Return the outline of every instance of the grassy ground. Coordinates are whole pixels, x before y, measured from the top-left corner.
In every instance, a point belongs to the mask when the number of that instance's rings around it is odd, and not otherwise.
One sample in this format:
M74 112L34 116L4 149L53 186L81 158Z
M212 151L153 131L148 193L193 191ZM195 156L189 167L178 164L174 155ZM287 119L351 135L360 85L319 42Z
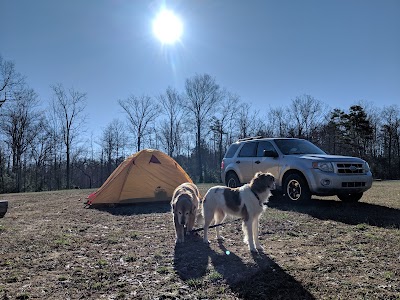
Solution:
M0 195L0 199L7 199L9 203L8 213L0 221L0 299L285 299L400 299L400 181L375 182L372 189L366 193L359 203L353 204L342 203L334 197L324 198L315 198L312 204L303 206L278 200L271 202L262 219L260 240L266 251L256 255L250 254L243 243L240 222L232 222L221 229L226 239L220 244L214 239L214 229L210 230L211 245L206 245L201 241L202 233L189 238L183 245L175 246L172 218L168 204L139 205L97 209L83 209L84 198L92 191L86 190ZM203 194L209 186L201 185Z

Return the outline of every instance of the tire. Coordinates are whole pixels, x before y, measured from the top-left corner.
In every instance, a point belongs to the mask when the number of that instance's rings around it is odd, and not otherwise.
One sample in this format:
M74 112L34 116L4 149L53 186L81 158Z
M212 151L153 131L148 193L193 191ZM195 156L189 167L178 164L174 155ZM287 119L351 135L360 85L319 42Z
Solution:
M363 192L359 192L361 193L348 193L338 194L337 196L341 201L346 202L358 202L362 197L363 196Z
M6 214L8 207L8 201L4 200L0 200L0 218L4 217L5 213Z
M234 172L231 172L227 174L226 179L226 186L233 188L235 188L241 186L241 184L238 177Z
M307 202L311 200L311 195L310 190L306 181L303 176L299 175L300 174L293 173L288 176L285 180L284 186L283 187L283 191L285 195L285 198L291 201L295 201L298 202L303 203Z
M282 191L274 190L272 190L271 193L272 194L268 200L270 201L268 202L272 202L277 201L281 199L282 199L283 196Z

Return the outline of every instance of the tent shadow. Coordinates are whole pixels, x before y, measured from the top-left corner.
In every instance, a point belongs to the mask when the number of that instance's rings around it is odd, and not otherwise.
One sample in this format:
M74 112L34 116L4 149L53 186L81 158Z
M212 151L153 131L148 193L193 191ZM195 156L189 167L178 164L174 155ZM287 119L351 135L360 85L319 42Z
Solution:
M286 201L280 197L269 202L269 207L284 211L295 211L300 213L307 214L321 220L331 220L340 222L351 225L366 224L378 227L387 228L400 228L400 210L384 206L362 202L350 203L332 200L316 199L313 198L310 203L304 204L299 204L295 202Z
M96 205L92 205L91 208L110 213L110 214L115 215L126 216L142 214L163 213L171 212L170 202L163 201L161 202L142 203L128 204L117 204L109 205L105 204L101 205L100 204Z

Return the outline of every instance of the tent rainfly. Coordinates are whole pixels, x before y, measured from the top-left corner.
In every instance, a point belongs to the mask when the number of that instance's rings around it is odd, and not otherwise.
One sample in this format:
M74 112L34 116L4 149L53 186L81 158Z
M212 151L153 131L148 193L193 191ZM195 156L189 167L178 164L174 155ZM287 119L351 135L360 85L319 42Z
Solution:
M108 178L98 190L87 197L87 205L100 204L123 203L139 203L146 202L167 201L171 200L173 192L177 186L185 182L193 182L189 176L175 160L166 154L160 151L151 149L144 149L130 156L121 163Z

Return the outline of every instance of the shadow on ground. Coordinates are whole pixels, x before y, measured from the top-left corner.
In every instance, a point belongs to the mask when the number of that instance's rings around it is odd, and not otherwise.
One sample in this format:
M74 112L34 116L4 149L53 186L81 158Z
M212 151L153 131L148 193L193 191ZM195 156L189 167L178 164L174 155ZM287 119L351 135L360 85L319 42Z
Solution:
M170 212L171 210L170 202L164 202L145 203L125 204L101 205L93 205L89 208L94 209L98 209L96 210L107 212L113 215L123 215L125 216L141 214L164 213Z
M292 202L285 200L282 198L274 198L274 200L269 202L267 206L284 211L294 211L309 215L322 220L331 220L340 222L351 225L355 225L364 223L374 226L385 228L400 228L400 210L379 205L361 202L353 203L349 203L331 200L313 199L308 203L303 204L299 204L293 201Z
M223 252L216 252L207 245L202 242L200 236L195 236L185 243L176 245L174 259L174 269L181 279L185 281L193 279L200 279L207 276L207 268L209 259L216 272L222 276L222 280L228 284L231 290L241 299L314 299L314 297L297 281L264 253L253 254L254 263L245 263L240 256L227 251L222 242L219 243L219 247Z

